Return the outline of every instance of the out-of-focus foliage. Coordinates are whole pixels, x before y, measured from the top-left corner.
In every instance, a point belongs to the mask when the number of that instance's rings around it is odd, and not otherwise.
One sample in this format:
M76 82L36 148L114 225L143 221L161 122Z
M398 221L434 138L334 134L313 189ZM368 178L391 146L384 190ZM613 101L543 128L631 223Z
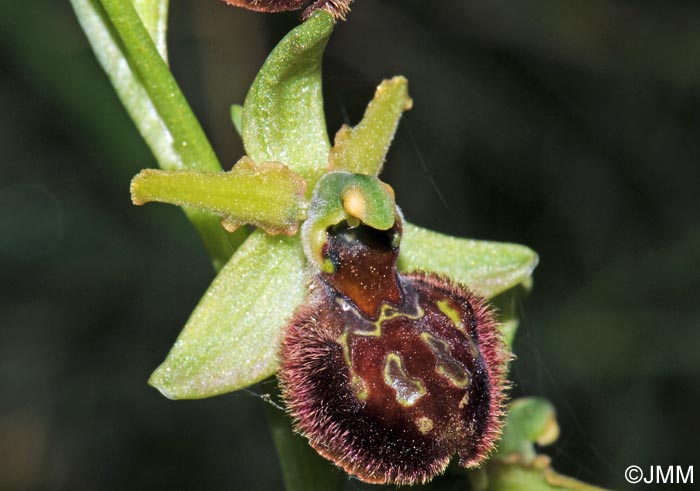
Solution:
M513 393L545 396L557 406L561 437L549 450L560 472L607 487L623 490L626 466L697 462L695 410L699 405L700 279L697 274L700 233L696 186L700 179L700 88L698 84L700 6L693 2L509 0L427 2L404 0L356 2L348 24L338 28L325 59L328 128L358 123L378 80L400 72L408 77L416 106L407 114L388 157L384 177L394 188L407 219L447 234L528 244L542 257L515 345L519 358L512 363ZM211 278L209 263L194 233L177 210L164 207L133 208L128 201L129 178L154 162L97 66L66 2L37 1L0 3L0 94L3 110L0 137L0 266L3 296L0 311L0 455L0 488L23 489L149 489L281 489L281 479L262 413L263 401L243 393L190 404L172 405L144 383L153 366L159 362ZM229 106L241 102L268 50L297 22L293 14L268 17L227 8L222 2L186 0L171 4L170 64L227 170L244 153L230 121ZM364 489L354 480L348 488Z

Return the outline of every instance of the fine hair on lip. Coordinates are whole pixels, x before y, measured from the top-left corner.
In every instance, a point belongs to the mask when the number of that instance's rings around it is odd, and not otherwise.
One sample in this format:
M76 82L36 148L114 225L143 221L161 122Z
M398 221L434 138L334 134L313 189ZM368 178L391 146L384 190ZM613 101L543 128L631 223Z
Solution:
M280 381L284 400L298 430L320 454L365 482L407 485L427 482L444 471L455 453L461 466L469 468L478 466L493 448L501 431L506 387L505 365L509 355L501 340L493 311L484 299L438 275L424 273L402 274L396 271L398 248L390 237L402 229L398 222L394 230L378 231L365 226L349 227L345 223L329 229L324 254L333 259L334 272L317 274L313 293L287 326L281 353Z

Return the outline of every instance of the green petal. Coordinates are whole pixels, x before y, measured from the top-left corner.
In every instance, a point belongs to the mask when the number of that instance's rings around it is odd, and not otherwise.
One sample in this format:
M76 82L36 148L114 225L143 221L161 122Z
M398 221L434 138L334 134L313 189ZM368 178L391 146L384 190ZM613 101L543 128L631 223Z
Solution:
M402 239L398 267L400 271L407 272L419 270L442 274L466 286L475 292L487 298L491 298L513 287L521 284L528 288L531 284L531 275L538 261L538 255L526 246L514 244L456 238L438 233L404 222L404 235Z
M247 154L257 162L281 162L309 181L309 191L327 166L329 144L324 115L321 80L321 63L323 52L334 25L333 17L325 11L317 11L305 22L289 33L270 54L257 76L246 98L242 116L242 137Z
M278 367L277 356L285 324L306 297L306 279L304 254L298 237L274 237L257 230L243 244L215 279L196 308L164 362L151 376L149 383L171 399L203 398L240 389L266 378L275 373Z
M142 171L132 180L131 189L132 201L138 205L153 201L162 202L183 206L193 207L216 214L223 218L225 229L232 231L245 224L253 224L271 234L282 233L292 236L298 229L299 221L306 216L305 182L285 166L277 163L254 164L251 159L244 157L229 172L207 173L192 171L164 171L149 169Z
M404 77L398 76L389 80L385 80L378 86L373 99L368 106L361 122L353 128L344 125L336 134L334 145L330 152L329 161L329 169L334 170L344 170L350 172L371 175L378 175L381 171L388 151L395 134L402 113L412 107L412 101L408 94L408 82Z

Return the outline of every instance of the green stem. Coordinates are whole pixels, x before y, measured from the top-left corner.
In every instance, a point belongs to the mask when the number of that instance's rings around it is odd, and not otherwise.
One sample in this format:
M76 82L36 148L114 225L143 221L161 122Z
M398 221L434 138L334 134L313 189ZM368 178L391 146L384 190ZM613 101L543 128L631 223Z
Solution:
M103 6L122 41L130 62L137 72L156 109L164 121L172 136L174 150L183 157L182 167L190 169L208 171L222 171L221 166L210 144L184 96L180 90L167 65L160 55L153 41L130 0L101 0Z
M284 481L286 491L339 491L343 489L346 478L343 472L318 455L303 438L293 431L289 416L279 409L268 404L266 413L273 441L277 452Z
M205 171L222 171L221 166L198 121L192 111L134 6L129 0L102 0L101 4L112 26L118 35L120 48L125 51L125 56L168 133L161 135L159 145L163 145L163 141L167 136L172 140L169 146L172 152L163 151L157 154L159 165L165 169L189 169ZM185 212L198 231L218 271L234 252L237 244L244 237L230 237L221 226L219 218L208 213L185 208ZM80 12L91 9L99 16L100 12L94 2L80 7L78 2L74 0L76 11ZM99 43L93 43L97 52L103 48ZM168 158L167 153L175 153L178 158ZM109 73L114 81L115 74Z

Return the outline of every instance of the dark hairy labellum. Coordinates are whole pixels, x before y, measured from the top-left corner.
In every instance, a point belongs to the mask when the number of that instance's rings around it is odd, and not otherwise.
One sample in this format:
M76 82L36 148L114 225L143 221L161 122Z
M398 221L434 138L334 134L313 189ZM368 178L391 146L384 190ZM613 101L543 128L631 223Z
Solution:
M396 269L401 228L399 219L391 230L383 232L364 226L350 227L343 223L330 229L323 253L333 263L333 273L319 272L313 284L310 299L289 324L282 349L280 377L284 399L299 431L319 453L362 480L371 483L411 484L425 482L444 471L454 453L463 467L477 467L493 447L500 432L505 388L504 367L508 356L499 336L493 313L483 299L444 278L427 273L399 274Z
M317 0L309 3L309 0L223 0L228 4L245 8L251 10L263 12L280 12L285 11L298 10L308 4L302 15L302 19L307 19L315 10L325 10L338 19L344 19L349 11L349 6L353 0Z

